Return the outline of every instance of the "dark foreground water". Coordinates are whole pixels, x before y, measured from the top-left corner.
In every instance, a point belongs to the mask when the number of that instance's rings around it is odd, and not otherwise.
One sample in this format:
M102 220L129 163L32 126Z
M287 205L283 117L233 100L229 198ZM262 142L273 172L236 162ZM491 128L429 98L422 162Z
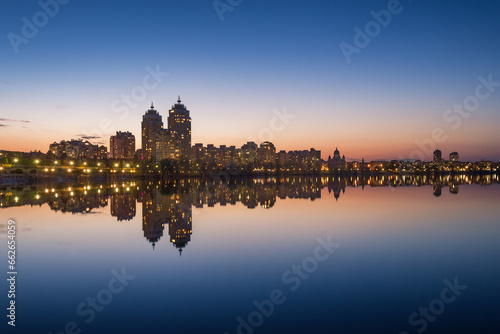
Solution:
M135 182L103 184L55 185L1 189L1 251L7 255L7 221L14 218L17 228L16 328L7 325L8 287L4 279L0 299L2 307L2 333L373 333L500 333L500 186L489 178L476 184L467 178L452 180L391 180L293 179L277 181L273 179L241 180L226 184L183 180L165 187ZM0 268L6 277L8 258L4 255Z

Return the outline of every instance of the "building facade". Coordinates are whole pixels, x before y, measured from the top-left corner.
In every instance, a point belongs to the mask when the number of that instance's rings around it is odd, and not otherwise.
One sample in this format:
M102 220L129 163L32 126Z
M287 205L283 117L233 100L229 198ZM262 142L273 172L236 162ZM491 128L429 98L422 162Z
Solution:
M73 139L68 141L55 142L49 145L49 152L53 155L58 158L83 159L107 159L107 149L105 146L101 146L93 144L88 141L78 140Z
M442 162L442 152L439 150L435 150L433 153L433 160L435 163L439 163Z
M157 134L163 127L163 123L161 115L154 108L154 106L152 102L150 109L146 111L141 124L142 146L142 155L145 160L153 159L155 152L156 148L156 144Z
M111 136L110 141L110 157L113 159L133 159L135 155L135 137L132 133L128 132L123 132L117 131L115 136Z
M168 128L172 133L178 142L180 156L184 157L190 160L191 158L191 122L190 113L186 106L182 104L179 96L177 103L175 104L169 112L168 121Z
M340 153L338 149L338 148L334 151L334 155L332 158L330 155L327 162L329 171L334 172L341 172L345 171L346 167L346 163L345 156L340 157Z

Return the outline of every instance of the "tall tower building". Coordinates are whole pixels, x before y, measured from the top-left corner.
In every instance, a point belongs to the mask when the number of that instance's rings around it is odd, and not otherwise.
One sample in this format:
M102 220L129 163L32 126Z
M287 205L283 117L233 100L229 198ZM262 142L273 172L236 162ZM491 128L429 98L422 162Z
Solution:
M177 102L172 108L169 113L168 120L168 128L171 132L175 134L176 139L178 143L179 151L180 155L186 158L191 159L191 119L189 115L191 113L186 109L185 105L181 104L180 95Z
M163 123L161 115L154 109L154 106L152 102L150 109L146 111L141 124L142 142L142 152L144 159L148 160L152 158L154 154L156 147L156 138L157 134L163 127Z

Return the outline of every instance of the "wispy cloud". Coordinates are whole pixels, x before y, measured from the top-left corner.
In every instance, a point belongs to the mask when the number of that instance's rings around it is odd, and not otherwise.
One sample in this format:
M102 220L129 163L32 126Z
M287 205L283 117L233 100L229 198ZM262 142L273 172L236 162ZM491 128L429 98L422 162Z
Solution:
M0 127L8 127L8 125L4 124L0 124Z
M87 135L80 134L78 135L77 136L82 139L89 140L101 139L102 137L103 136Z
M10 122L27 123L31 123L30 121L24 120L18 120L6 118L0 118L0 121L5 122Z

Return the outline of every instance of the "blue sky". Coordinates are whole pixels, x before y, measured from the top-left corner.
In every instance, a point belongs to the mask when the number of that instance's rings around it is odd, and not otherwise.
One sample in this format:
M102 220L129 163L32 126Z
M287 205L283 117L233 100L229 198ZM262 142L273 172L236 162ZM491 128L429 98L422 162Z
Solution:
M93 134L107 146L112 132L99 126L103 120L110 120L113 130L133 131L139 144L141 116L152 101L164 118L179 93L190 110L193 121L193 142L234 145L240 146L249 139L271 139L280 150L321 148L324 158L337 147L349 158L388 159L410 155L419 148L415 141L426 141L435 128L444 128L447 140L436 144L445 154L457 150L467 161L483 158L500 160L500 136L497 130L500 119L500 87L462 122L458 129L453 129L442 119L445 111L474 93L480 75L500 81L499 4L495 1L400 1L400 14L392 14L391 22L348 62L338 45L343 42L354 45L354 27L363 27L374 19L369 12L388 9L388 1L277 1L245 0L225 14L221 22L211 0L162 1L92 1L72 0L59 7L59 12L26 44L19 45L19 52L15 53L8 37L9 32L22 36L23 16L30 21L41 8L37 1L6 2L0 15L0 57L2 61L0 77L0 148L47 151L50 142ZM143 83L148 67L170 73L123 117L112 110L113 102ZM277 110L285 110L295 116L281 131L275 131L270 138L259 136L269 125ZM14 122L27 119L30 123Z

